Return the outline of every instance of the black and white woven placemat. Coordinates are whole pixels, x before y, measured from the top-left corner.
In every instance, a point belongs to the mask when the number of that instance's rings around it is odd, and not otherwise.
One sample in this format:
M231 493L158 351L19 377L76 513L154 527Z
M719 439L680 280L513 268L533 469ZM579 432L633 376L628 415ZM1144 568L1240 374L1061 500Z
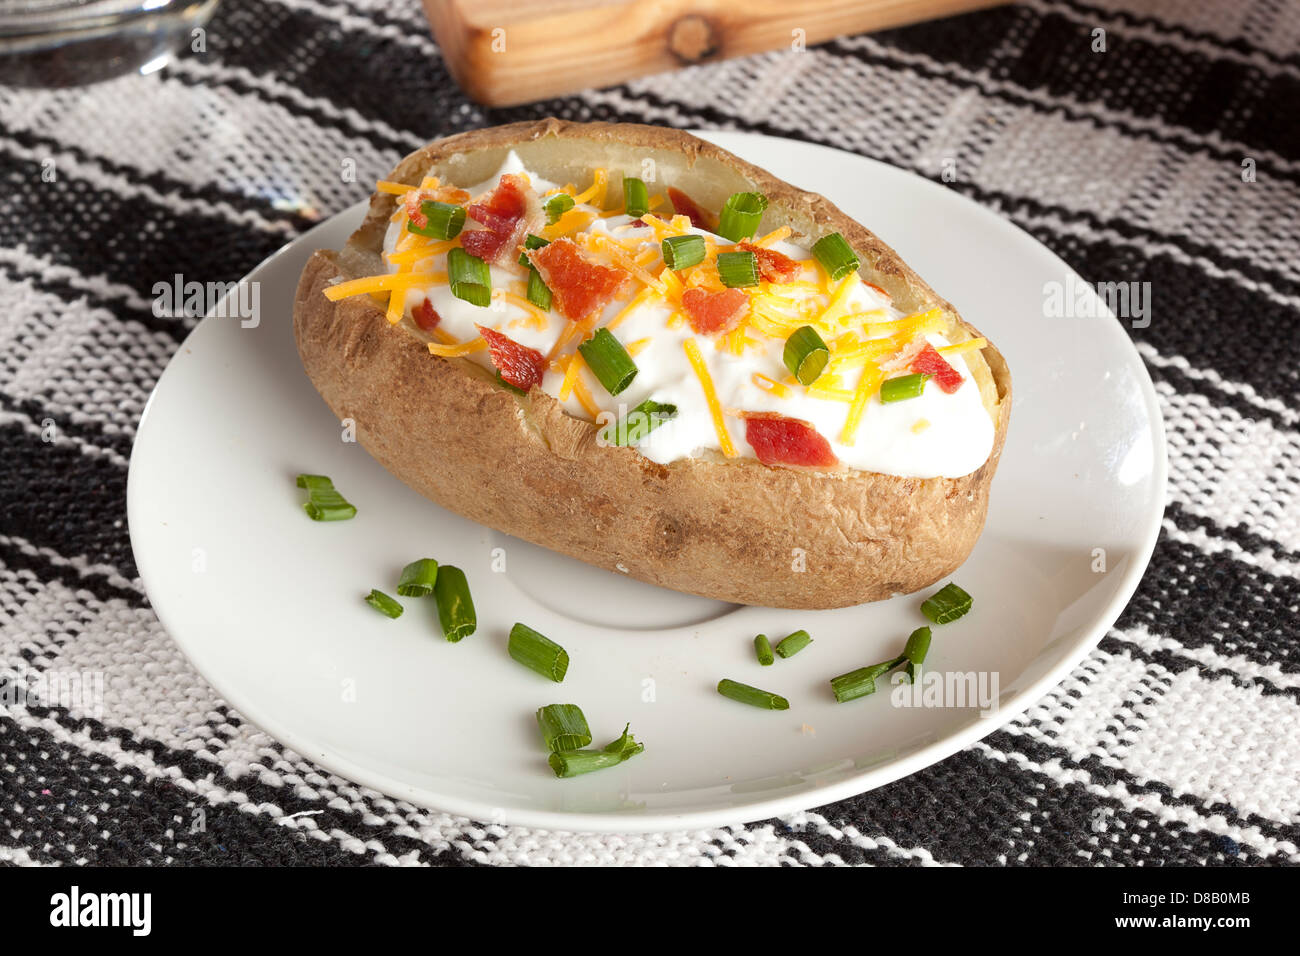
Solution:
M732 61L514 109L488 111L467 101L450 80L414 0L224 0L207 32L207 47L150 76L61 91L0 90L0 692L0 861L11 863L524 864L588 863L757 864L1247 864L1300 862L1300 124L1300 3L1172 0L1038 0L921 26ZM957 158L956 190L1014 220L1092 281L1151 282L1154 310L1149 326L1131 332L1155 380L1168 431L1171 477L1164 529L1143 585L1112 631L1070 678L1022 718L939 765L855 799L762 824L647 836L554 835L419 810L328 774L247 724L194 672L155 618L137 577L125 524L126 470L134 431L151 386L193 322L153 316L151 288L176 273L206 281L236 279L305 228L366 195L369 180L410 149L446 132L547 115L759 131L838 146L941 180L943 160ZM103 675L99 714L15 689L66 673ZM341 180L340 156L356 160L357 183Z

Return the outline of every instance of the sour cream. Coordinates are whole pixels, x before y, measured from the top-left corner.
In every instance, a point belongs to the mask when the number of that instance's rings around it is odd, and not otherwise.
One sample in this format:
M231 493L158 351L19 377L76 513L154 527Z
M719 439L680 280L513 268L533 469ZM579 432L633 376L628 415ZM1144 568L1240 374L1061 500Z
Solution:
M783 361L784 339L750 331L760 342L736 355L711 336L696 334L686 321L670 327L671 307L654 296L628 313L614 331L624 346L642 342L634 360L639 372L622 394L613 397L584 369L589 393L606 420L614 420L647 398L677 406L677 415L653 430L635 446L642 455L661 464L720 450L721 443L701 385L683 346L694 338L707 365L721 406L729 411L772 412L809 422L827 440L836 456L847 467L906 477L960 477L980 468L992 450L995 428L961 354L945 356L966 381L953 393L944 393L932 379L915 399L883 404L876 395L868 402L851 446L839 441L851 406L845 401L817 396L798 385L788 386L784 398L759 384L756 373L778 383L790 377ZM491 265L494 298L490 307L477 307L454 296L445 282L407 290L405 306L408 314L427 297L440 316L439 330L461 342L477 338L479 325L501 331L520 344L548 354L570 321L553 309L543 325L529 311L499 293L519 283L525 271L512 265ZM881 322L903 318L883 293L857 281L847 296L847 314L873 312L872 321ZM644 243L642 249L658 248L658 238L650 228L618 231L631 219L621 216L596 217L586 229ZM527 170L513 150L495 176L467 190L475 198L494 189L503 173L524 173L539 194L556 186ZM781 295L816 314L829 303L829 295L807 284ZM741 417L729 413L724 422L739 455L754 457ZM811 260L809 249L786 241L770 247L800 262ZM558 400L564 375L551 369L540 387ZM446 272L445 253L419 263L416 270ZM840 372L840 388L852 392L862 372L846 368ZM592 418L573 394L562 404L575 418ZM401 235L401 222L390 224L383 248L391 253ZM607 307L599 323L604 324L624 310L631 296ZM466 357L492 368L488 352L481 349ZM949 344L942 335L926 336L935 347ZM723 246L729 241L713 236Z

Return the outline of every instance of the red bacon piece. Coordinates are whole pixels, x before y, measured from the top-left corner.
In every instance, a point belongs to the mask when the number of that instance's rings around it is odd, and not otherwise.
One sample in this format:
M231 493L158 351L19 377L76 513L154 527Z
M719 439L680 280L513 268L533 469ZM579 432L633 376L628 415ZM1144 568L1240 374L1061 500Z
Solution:
M667 193L674 210L675 214L687 216L695 227L714 232L718 226L717 219L710 212L699 205L685 193L673 187L668 187Z
M740 289L728 289L716 292L710 292L701 288L689 288L683 292L681 299L683 310L692 329L699 334L726 333L735 328L743 318L749 307L749 297Z
M963 376L939 354L933 345L927 343L911 362L911 369L915 372L933 376L936 383L943 392L952 394L965 382Z
M500 373L503 381L525 391L541 383L546 369L546 358L538 351L520 344L501 332L479 325L478 331L488 344L491 360Z
M799 275L800 267L797 262L778 251L755 246L747 242L743 242L738 245L741 250L751 252L755 254L760 275L763 280L774 283L788 283L794 281Z
M553 294L555 307L567 318L574 321L580 321L601 310L623 293L631 280L630 274L623 270L604 266L587 258L572 240L561 238L543 247L528 252L529 260L538 271Z
M823 468L837 465L838 461L828 441L808 422L768 412L764 413L745 413L746 439L754 449L760 462L766 465L786 465Z
M423 302L412 310L412 314L417 326L423 330L431 332L435 329L441 321L441 317L432 304L430 299L426 297Z
M485 228L465 231L461 233L461 243L466 252L489 262L500 262L512 255L538 214L539 202L523 177L513 174L504 174L495 190L482 201L467 206L467 216Z

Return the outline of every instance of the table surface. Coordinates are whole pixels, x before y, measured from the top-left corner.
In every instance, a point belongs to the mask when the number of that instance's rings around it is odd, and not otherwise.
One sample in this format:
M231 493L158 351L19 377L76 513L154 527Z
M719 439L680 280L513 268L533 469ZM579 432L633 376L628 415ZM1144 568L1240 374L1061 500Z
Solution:
M202 54L188 53L156 73L65 91L0 90L0 681L0 862L132 864L1057 864L1230 865L1300 861L1300 286L1300 4L1265 0L1230 5L1169 0L1038 0L934 23L700 67L522 107L484 110L453 87L416 6L401 0L221 0ZM1151 322L1129 330L1155 382L1169 438L1170 482L1164 529L1142 586L1113 629L1071 677L1023 717L948 760L868 794L780 819L703 831L617 837L529 831L417 809L327 773L246 723L194 672L154 616L133 565L124 514L131 441L152 385L194 321L154 315L154 285L175 276L232 282L307 227L367 195L369 179L439 134L547 115L767 132L848 149L930 177L1008 217L1093 282L1150 282ZM93 693L61 697L57 684L83 675Z

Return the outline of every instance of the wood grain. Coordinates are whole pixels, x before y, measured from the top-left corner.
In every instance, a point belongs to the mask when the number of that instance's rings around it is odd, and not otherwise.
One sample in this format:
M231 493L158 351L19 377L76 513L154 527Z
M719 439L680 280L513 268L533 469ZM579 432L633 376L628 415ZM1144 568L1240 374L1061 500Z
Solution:
M1002 0L813 0L803 3L773 0L424 0L425 9L451 73L470 96L484 105L506 106L620 82L633 77L671 70L685 65L777 49L796 49L842 35L880 29L996 5Z

